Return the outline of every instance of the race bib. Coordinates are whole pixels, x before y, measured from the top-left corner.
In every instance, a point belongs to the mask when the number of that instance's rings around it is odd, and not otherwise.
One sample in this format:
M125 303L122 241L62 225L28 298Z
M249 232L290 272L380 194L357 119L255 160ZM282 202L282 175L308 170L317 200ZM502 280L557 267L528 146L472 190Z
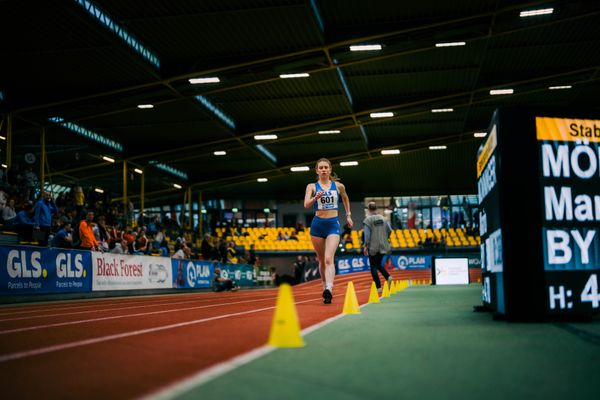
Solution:
M318 199L317 204L317 210L324 210L337 209L338 199L338 194L337 190L332 190L328 191L324 191L322 196Z

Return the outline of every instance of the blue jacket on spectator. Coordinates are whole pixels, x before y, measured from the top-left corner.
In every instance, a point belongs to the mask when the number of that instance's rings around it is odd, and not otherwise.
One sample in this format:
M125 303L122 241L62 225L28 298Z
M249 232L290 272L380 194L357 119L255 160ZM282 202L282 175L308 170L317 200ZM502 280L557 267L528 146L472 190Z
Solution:
M18 226L27 225L33 225L33 222L29 216L27 211L23 210L20 210L14 218L10 220L10 225Z
M35 210L34 223L34 227L50 227L52 222L51 214L57 214L58 210L56 206L53 202L42 199L36 205Z

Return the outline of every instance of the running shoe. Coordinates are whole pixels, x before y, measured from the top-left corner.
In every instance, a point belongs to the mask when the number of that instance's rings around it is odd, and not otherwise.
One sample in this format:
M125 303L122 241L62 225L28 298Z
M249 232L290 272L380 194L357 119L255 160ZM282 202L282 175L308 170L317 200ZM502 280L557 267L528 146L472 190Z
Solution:
M388 286L391 290L391 287L393 280L392 276L390 275L387 280L388 284Z
M331 291L327 289L326 288L323 292L322 296L323 298L323 303L326 304L331 304L332 300L332 296L333 298Z

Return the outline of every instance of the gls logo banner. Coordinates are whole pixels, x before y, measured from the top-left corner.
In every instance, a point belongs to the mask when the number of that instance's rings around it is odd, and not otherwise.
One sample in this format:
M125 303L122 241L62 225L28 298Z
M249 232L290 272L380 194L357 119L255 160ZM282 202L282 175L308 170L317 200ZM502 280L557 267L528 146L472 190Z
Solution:
M337 260L337 264L338 274L342 275L347 273L367 271L370 270L369 258L366 256L360 256L362 257L341 258Z
M0 294L56 293L61 292L89 292L91 288L91 252L74 250L41 248L21 246L1 246L0 251L0 276Z

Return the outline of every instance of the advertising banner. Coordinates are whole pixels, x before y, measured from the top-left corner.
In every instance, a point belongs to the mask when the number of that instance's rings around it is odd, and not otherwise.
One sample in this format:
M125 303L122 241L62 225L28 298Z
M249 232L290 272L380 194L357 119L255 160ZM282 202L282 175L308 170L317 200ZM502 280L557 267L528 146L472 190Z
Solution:
M390 257L394 268L402 270L422 270L431 269L432 257L430 256L413 255L407 256L401 255L397 256L395 255Z
M337 274L341 275L350 273L366 271L370 270L369 262L369 258L366 256L362 256L358 257L354 257L342 258L337 259L336 265L337 269Z
M231 279L235 282L235 285L245 287L249 287L254 285L254 269L251 265L245 264L224 264L220 265L221 271L221 277Z
M468 259L466 258L435 258L435 285L444 285L469 284Z
M92 270L93 274L92 287L92 291L124 290L139 289L161 289L172 288L173 284L171 259L162 257L126 255L96 252L92 252Z
M87 292L91 291L91 256L89 252L83 251L22 246L0 246L0 295L7 295L50 293Z
M173 286L175 288L195 289L202 288L211 288L214 275L215 263L208 261L188 260L172 259L171 262L172 266Z

